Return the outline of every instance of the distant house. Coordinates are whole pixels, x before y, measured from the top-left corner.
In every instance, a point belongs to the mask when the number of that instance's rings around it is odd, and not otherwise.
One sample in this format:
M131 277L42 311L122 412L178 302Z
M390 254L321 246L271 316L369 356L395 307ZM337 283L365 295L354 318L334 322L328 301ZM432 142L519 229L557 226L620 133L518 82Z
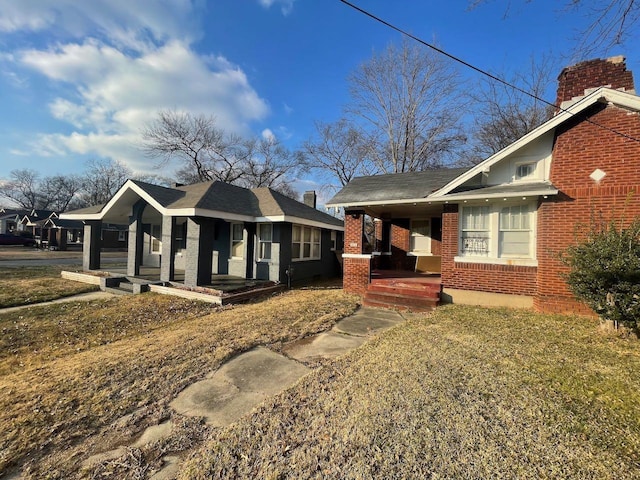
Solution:
M616 219L628 222L640 214L640 97L636 96L631 72L626 70L624 58L615 57L605 60L592 60L564 69L559 78L557 104L560 108L553 118L504 149L474 167L356 178L335 195L328 205L345 208L344 289L367 296L375 272L390 272L425 271L440 275L444 295L458 303L532 306L542 311L561 312L572 311L588 313L588 309L575 300L561 276L566 270L558 255L574 242L580 227L601 219ZM376 236L374 251L370 254L363 249L363 217L374 217Z
M84 252L83 267L87 270L100 269L101 227L105 222L128 225L128 254L127 275L139 276L141 267L159 268L160 281L175 281L177 271L184 272L184 283L188 286L211 284L212 275L221 274L254 279L284 282L291 280L298 281L319 277L329 277L339 274L339 264L334 250L341 248L343 227L343 221L315 209L315 194L307 197L309 205L294 200L268 188L247 189L219 182L208 182L185 186L165 187L129 179L107 204L64 213L60 218L68 220L80 220L84 222Z
M27 213L26 211L17 209L4 208L0 208L0 234L13 233L18 230L18 224L23 215Z

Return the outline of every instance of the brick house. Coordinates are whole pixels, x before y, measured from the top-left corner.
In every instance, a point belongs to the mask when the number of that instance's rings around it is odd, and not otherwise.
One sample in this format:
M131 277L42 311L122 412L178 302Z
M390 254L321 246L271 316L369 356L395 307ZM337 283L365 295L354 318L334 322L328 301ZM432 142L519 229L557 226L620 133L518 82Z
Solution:
M138 277L142 267L154 270L159 281L176 282L178 271L186 286L210 285L215 274L277 282L302 281L318 277L330 277L339 275L339 264L335 253L342 245L343 221L315 209L316 197L314 192L306 192L304 204L267 188L247 189L220 182L205 182L192 185L176 185L170 188L129 179L106 204L63 213L59 218L84 222L83 245L83 269L100 270L101 232L106 224L127 225L127 276Z
M344 288L366 296L377 274L388 272L427 271L439 275L444 298L457 303L523 306L549 312L592 313L573 297L562 278L565 268L558 255L574 242L581 229L595 219L619 219L627 223L640 214L640 98L635 93L632 73L627 71L623 56L603 60L590 60L564 69L558 79L557 111L554 117L501 151L468 170L451 169L356 178L336 195L327 205L345 208ZM367 251L362 241L365 214L373 218L376 232L372 252Z

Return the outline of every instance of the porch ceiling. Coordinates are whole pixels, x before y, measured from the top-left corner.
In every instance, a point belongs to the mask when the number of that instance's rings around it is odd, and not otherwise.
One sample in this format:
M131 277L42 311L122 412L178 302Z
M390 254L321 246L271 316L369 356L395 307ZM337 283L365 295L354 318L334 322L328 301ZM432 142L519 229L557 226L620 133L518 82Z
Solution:
M376 218L386 219L387 218L412 218L436 216L440 216L443 210L443 204L423 204L405 204L375 205L362 207L367 215Z

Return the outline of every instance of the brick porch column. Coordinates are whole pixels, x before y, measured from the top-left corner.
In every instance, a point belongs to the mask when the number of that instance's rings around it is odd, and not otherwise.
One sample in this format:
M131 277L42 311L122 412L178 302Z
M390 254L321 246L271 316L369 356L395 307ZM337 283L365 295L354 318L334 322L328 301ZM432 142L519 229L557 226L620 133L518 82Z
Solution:
M343 289L347 292L363 295L366 290L369 283L371 270L371 255L367 254L363 254L363 246L362 242L364 229L364 212L355 210L345 210L345 235L343 261Z

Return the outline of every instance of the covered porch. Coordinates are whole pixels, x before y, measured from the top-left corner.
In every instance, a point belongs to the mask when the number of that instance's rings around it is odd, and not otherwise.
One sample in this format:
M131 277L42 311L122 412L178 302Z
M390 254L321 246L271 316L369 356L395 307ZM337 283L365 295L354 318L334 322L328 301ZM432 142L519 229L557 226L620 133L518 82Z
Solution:
M161 203L159 204L134 185L133 188L121 190L97 215L85 214L83 238L83 270L88 271L101 271L101 254L103 242L103 224L127 225L127 230L122 233L127 236L127 267L116 270L110 269L114 275L125 276L135 282L179 284L189 287L213 285L215 276L229 276L221 257L226 258L229 247L225 240L228 235L220 235L225 226L224 220L209 217L185 215L181 216L169 214ZM217 279L216 284L224 283Z

